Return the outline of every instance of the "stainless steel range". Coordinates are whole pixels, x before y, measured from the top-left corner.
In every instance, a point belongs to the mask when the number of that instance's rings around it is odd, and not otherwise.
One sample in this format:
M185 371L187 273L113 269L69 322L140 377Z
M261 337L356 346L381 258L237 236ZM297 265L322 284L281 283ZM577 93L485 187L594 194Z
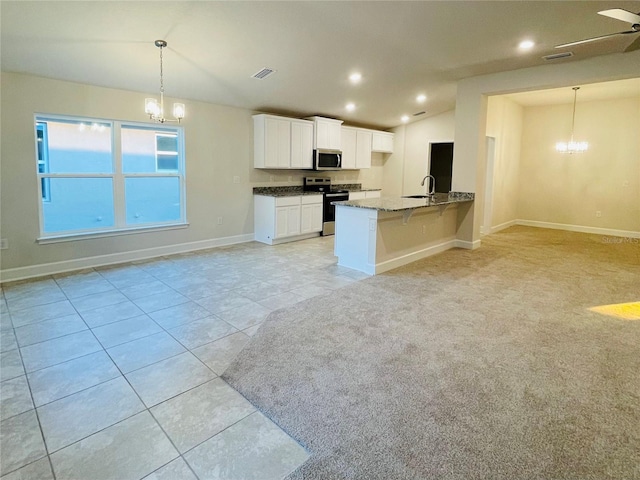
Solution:
M333 202L349 200L349 192L346 190L331 190L331 179L328 177L305 177L303 191L309 191L320 192L324 194L323 209L323 227L322 234L323 236L335 234L335 206L330 204Z

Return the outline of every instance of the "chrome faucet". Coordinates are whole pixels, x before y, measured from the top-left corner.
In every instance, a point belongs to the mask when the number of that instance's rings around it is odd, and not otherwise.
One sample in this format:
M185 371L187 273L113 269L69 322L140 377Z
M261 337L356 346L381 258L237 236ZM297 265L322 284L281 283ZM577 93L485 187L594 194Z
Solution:
M427 175L422 179L421 186L424 186L425 184L426 179L429 178L430 180L430 190L428 194L431 197L435 195L435 183L436 181L434 176L432 175Z

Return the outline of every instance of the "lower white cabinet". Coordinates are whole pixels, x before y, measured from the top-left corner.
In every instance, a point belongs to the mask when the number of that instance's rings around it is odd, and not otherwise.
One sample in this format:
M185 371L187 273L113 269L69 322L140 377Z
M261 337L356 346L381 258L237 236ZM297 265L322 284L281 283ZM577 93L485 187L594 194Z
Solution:
M359 191L349 192L349 200L357 200L371 198L380 198L381 196L381 191L377 190L375 191Z
M254 218L255 240L269 244L286 242L314 236L322 230L323 206L323 194L311 195L276 197L260 195L254 195Z

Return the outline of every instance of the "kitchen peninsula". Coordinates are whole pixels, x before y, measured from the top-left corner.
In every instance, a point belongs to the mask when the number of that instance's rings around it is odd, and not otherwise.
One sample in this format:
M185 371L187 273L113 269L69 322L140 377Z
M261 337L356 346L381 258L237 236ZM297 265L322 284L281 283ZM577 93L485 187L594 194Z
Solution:
M401 266L457 246L466 246L456 240L456 234L460 221L458 216L471 206L474 199L474 193L451 192L447 194L436 194L430 198L385 197L341 202L336 203L336 223L335 254L338 258L338 264L373 275Z

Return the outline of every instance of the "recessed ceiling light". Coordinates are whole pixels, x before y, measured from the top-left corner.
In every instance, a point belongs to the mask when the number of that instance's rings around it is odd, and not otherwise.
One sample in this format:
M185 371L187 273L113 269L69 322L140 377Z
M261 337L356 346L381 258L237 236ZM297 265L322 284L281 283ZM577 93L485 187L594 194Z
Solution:
M357 72L350 74L349 78L352 83L356 84L360 82L362 78L362 75L359 73Z
M351 103L347 103L345 107L347 111L354 111L355 109L355 104Z
M401 117L401 121L404 123L407 123L409 121L410 117L408 115L404 115Z
M425 99L427 98L426 95L422 94L421 94L416 97L416 101L419 103L422 103L427 100Z
M532 48L536 44L531 40L523 40L519 45L519 49L524 50L528 50Z

